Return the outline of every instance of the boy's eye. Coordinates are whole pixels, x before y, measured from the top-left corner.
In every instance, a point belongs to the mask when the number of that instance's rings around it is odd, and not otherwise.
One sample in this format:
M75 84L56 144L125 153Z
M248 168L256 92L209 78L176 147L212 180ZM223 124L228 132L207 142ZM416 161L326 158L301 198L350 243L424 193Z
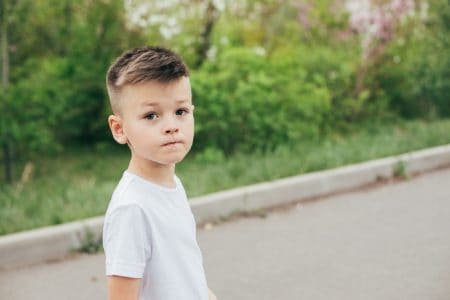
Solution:
M145 118L151 120L153 120L157 118L157 115L154 113L150 113L146 115Z
M176 112L177 115L183 115L189 113L189 110L185 108L181 108L183 109L178 109Z

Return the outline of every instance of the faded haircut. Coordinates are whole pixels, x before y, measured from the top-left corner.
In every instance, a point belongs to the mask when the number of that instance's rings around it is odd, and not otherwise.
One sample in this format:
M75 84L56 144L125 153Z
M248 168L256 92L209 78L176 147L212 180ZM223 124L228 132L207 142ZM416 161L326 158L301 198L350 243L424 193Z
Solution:
M111 107L114 113L120 112L120 94L123 88L127 85L131 85L154 80L163 83L168 83L176 80L184 76L189 76L189 72L188 68L181 58L175 53L168 49L160 47L142 47L129 50L120 55L110 67L106 76L106 83Z

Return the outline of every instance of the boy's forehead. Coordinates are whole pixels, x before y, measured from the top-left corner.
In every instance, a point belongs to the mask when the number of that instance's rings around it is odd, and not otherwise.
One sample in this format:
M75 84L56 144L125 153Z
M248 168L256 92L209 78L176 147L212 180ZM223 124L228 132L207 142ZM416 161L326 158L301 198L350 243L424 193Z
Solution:
M149 81L131 85L124 86L122 93L124 101L138 101L140 106L157 106L164 102L169 101L177 103L187 102L191 102L192 94L188 77L184 77L172 82L164 83L153 81Z
M161 101L155 100L157 101L151 100L149 101L142 101L141 106L159 106ZM191 103L189 102L192 100L188 99L184 99L180 100L175 100L174 102L177 104Z

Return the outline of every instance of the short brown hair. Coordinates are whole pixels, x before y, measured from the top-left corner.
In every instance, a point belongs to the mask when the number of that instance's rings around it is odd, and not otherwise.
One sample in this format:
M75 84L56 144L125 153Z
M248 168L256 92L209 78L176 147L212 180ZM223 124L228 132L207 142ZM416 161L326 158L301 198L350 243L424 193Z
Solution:
M154 80L164 83L168 83L184 76L189 76L189 72L188 68L181 58L175 53L168 49L160 47L142 47L129 50L125 52L115 60L107 72L106 81L109 98L112 109L115 113L119 111L119 94L124 86Z

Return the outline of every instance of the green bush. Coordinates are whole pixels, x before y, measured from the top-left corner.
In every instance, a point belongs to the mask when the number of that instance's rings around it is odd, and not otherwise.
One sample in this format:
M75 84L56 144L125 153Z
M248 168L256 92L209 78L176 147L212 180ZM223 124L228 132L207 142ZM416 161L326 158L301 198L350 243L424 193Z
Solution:
M431 1L426 23L416 19L409 23L407 27L400 31L397 39L393 41L388 49L383 61L372 70L373 86L377 83L388 100L390 107L404 118L427 118L446 117L450 116L450 56L449 52L450 44L450 29L448 25L450 21L450 7L446 0Z
M335 47L325 44L319 44L303 46L289 47L283 47L275 50L271 57L272 64L276 66L277 71L280 75L287 83L296 84L295 79L301 77L303 82L310 82L327 89L330 97L329 103L328 114L320 116L321 118L326 117L323 124L325 132L331 129L340 129L345 128L348 121L353 120L366 112L365 101L367 97L364 93L355 97L353 94L353 90L355 83L355 71L357 64L355 57L360 56L358 47L349 47L349 43L341 43Z
M192 75L193 96L196 107L196 149L204 149L209 147L221 149L226 153L237 151L251 152L257 149L264 151L273 149L280 144L288 144L306 138L314 138L319 136L327 115L330 110L330 94L323 80L319 76L307 80L306 71L300 68L294 71L290 70L280 61L272 62L263 55L258 55L253 49L239 48L233 48L223 52L219 57L205 64L203 68Z
M15 30L11 32L11 48L17 50L11 51L10 80L8 93L2 92L0 96L0 105L3 121L0 126L0 142L7 139L9 145L13 150L14 160L23 160L33 156L61 150L63 145L72 146L79 144L91 144L110 139L106 118L109 108L105 86L105 74L108 66L114 57L134 43L141 44L142 39L139 33L125 27L125 18L122 1L110 0L97 2L85 1L75 4L67 0L54 7L49 2L36 2L28 6L22 3L13 19L17 21ZM24 22L19 22L19 12L25 16L32 14L37 18L23 18ZM22 37L18 32L33 32ZM65 14L70 13L69 20Z
M362 61L360 36L349 30L347 15L337 4L331 6L329 0L308 1L306 8L300 9L296 1L251 1L237 12L232 4L223 12L214 25L208 57L199 69L193 69L191 78L196 109L196 140L193 151L205 152L202 159L222 158L237 151L249 152L274 150L278 145L287 145L308 139L319 139L333 131L353 128L355 124L381 123L387 117L429 118L450 116L450 57L448 53L450 46L449 22L450 8L445 0L430 1L429 18L425 21L416 16L410 18L380 50L381 55L372 60ZM179 51L188 63L196 61L195 46L198 42L198 31L201 18L186 22L172 39L164 40L157 24L146 31L128 25L122 1L118 0L73 2L65 0L57 4L47 1L22 1L11 14L10 47L11 74L9 91L0 92L0 108L2 113L0 142L10 142L16 157L32 154L36 155L67 146L96 144L103 148L112 143L106 120L109 109L104 83L105 72L112 59L125 49L135 46L158 43Z

